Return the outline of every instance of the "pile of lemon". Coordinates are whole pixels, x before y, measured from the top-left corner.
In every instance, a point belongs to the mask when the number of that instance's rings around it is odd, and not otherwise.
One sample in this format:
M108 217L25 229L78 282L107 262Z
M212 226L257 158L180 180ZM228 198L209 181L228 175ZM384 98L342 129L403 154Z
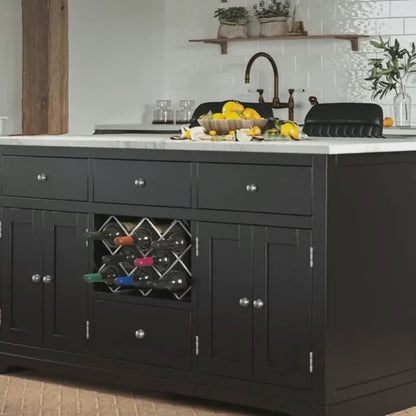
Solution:
M242 104L236 101L227 101L223 106L221 113L217 112L212 114L211 118L214 120L224 119L227 120L243 120L262 119L261 115L254 109L249 107L245 108ZM206 118L208 115L202 115L201 118Z

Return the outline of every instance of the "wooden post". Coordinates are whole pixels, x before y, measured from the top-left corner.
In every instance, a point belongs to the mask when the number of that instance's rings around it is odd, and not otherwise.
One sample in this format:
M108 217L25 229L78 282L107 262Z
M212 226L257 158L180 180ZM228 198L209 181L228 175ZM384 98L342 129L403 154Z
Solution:
M27 135L38 134L63 134L68 132L68 0L22 0L23 38L22 132Z

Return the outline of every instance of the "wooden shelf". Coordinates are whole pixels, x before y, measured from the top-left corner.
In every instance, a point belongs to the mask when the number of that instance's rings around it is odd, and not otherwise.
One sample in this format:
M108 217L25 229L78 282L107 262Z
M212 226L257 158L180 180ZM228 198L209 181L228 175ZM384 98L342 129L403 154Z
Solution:
M259 37L237 38L227 39L229 38L202 39L193 39L188 42L200 42L212 44L216 44L220 46L222 54L227 54L228 50L228 42L256 41L267 40L298 40L321 39L343 39L351 42L351 48L354 52L358 50L358 39L361 38L369 37L368 35L346 34L334 34L332 35L317 35L297 36L293 35L269 37Z

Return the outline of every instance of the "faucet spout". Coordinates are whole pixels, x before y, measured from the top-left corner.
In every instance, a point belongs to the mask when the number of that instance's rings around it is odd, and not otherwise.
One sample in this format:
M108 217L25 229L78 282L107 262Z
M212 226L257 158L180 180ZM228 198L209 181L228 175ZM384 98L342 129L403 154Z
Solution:
M272 56L264 52L258 52L251 57L247 65L245 73L245 83L250 83L250 73L252 65L257 58L262 57L266 58L270 63L272 67L274 76L274 95L271 103L268 103L274 108L284 108L288 105L282 105L279 100L279 78L277 66Z

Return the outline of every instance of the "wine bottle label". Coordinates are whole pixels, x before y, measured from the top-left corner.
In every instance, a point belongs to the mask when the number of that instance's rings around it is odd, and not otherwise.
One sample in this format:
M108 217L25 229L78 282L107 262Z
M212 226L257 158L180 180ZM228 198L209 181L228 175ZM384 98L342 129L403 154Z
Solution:
M125 286L131 286L134 284L134 280L132 276L120 276L122 277L118 277L114 280L114 284L116 285Z
M90 274L86 274L83 276L85 281L88 283L101 282L103 279L103 275L100 273L92 273Z
M139 258L135 259L134 264L137 267L149 267L153 266L154 262L154 261L153 257L142 257L144 258Z

